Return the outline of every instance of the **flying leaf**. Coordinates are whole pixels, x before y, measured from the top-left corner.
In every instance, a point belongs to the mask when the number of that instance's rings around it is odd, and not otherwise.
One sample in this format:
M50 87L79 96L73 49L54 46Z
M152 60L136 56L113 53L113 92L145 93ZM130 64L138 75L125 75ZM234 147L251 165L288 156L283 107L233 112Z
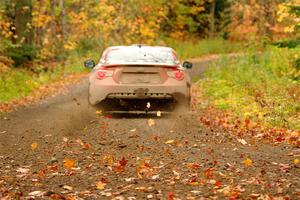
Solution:
M100 116L103 114L102 111L103 110L98 110L97 109L96 114Z
M147 102L146 108L147 106L148 110L151 106L150 102Z
M247 158L247 159L243 161L244 165L247 167L248 167L252 166L253 162L251 159Z
M35 142L31 144L31 149L34 151L38 146L39 145Z
M153 119L149 119L148 122L149 127L151 127L151 126L155 125L155 121Z
M161 117L161 111L157 111L156 115L158 116L156 117Z

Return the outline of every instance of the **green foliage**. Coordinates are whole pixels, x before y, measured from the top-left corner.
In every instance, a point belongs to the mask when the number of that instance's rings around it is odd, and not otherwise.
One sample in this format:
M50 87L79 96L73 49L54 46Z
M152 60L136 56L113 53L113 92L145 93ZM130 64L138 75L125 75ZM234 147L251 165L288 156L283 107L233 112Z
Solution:
M24 43L20 45L12 45L5 50L7 51L6 55L14 60L16 66L19 66L29 61L33 61L36 57L37 53L37 48L32 45Z
M299 49L279 49L272 47L267 52L260 54L251 54L238 58L225 58L213 64L206 74L208 78L201 81L199 86L204 92L207 97L211 100L212 104L221 109L228 109L233 111L236 116L243 118L251 117L254 120L262 122L269 126L286 127L292 129L300 130L300 120L299 116L300 100L300 82L295 81L298 72L290 61L299 51Z
M294 48L300 45L300 39L294 39L290 40L285 40L277 42L274 42L273 45L274 45L281 48L287 47L288 48Z

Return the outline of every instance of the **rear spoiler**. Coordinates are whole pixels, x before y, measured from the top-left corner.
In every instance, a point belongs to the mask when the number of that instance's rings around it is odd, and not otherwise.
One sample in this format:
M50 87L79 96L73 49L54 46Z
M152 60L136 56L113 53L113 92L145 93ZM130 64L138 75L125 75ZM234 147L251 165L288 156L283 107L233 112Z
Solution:
M151 66L166 67L170 67L174 68L176 67L180 67L180 65L178 64L162 63L115 63L111 64L103 64L102 67L105 67L109 68L107 67L123 66Z

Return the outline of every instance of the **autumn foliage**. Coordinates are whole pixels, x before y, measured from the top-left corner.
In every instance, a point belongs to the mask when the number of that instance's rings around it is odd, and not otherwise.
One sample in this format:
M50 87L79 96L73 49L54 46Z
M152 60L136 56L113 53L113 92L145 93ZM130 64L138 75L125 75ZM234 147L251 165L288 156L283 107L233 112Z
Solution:
M25 64L34 61L36 66L40 61L61 60L72 51L82 52L96 48L102 48L114 44L130 44L134 43L153 44L164 44L164 37L170 37L177 40L189 37L210 37L218 35L234 40L250 41L265 40L271 40L285 36L290 36L298 22L296 16L289 11L291 3L297 5L299 1L293 1L288 4L278 0L261 1L257 0L247 1L212 0L170 1L163 0L137 1L98 0L94 1L58 0L53 1L47 0L43 1L31 0L22 1L14 0L0 3L0 30L1 44L0 53L7 58L0 57L0 69L4 70L6 66L12 66L11 59L18 65L29 66Z

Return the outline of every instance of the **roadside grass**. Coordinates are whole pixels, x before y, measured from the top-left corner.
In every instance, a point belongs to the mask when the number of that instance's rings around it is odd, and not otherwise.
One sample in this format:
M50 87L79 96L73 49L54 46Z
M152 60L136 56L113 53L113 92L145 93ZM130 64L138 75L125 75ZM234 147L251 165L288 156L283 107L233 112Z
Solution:
M1 73L0 78L0 103L7 102L11 100L17 100L29 95L35 90L41 86L49 84L57 81L62 80L67 76L71 74L81 73L85 70L79 58L70 55L68 62L64 63L64 65L61 63L51 63L55 66L50 70L46 71L42 71L38 73L28 70L24 69L12 68L5 72Z
M249 49L254 49L256 50L260 47L254 45L250 46L248 44L240 42L232 42L221 38L217 38L201 40L191 40L181 41L169 39L165 39L167 46L169 46L173 48L177 53L181 60L182 59L193 58L214 54L220 54L235 53L242 52L246 49L251 50Z
M207 104L199 104L199 106L207 106L212 105L219 109L223 110L232 111L234 117L242 119L250 119L256 122L262 123L265 127L273 127L286 128L294 130L300 130L300 71L294 65L294 61L299 55L299 49L281 49L274 47L268 47L265 52L258 54L249 53L244 56L236 58L228 58L224 57L218 61L214 62L205 74L206 78L199 81L199 87L208 102Z

